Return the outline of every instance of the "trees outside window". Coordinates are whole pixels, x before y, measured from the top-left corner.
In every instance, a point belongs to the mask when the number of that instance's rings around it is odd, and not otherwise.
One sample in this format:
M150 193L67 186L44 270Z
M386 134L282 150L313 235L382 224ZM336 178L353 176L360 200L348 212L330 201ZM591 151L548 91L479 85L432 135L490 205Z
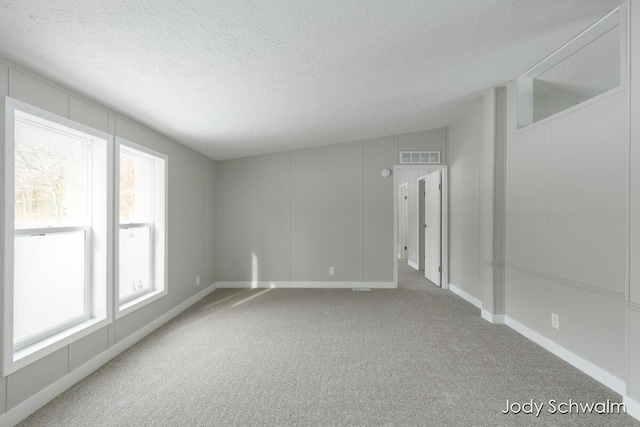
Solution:
M107 272L111 267L109 252L112 216L108 208L112 196L108 167L113 138L106 134L6 97L5 109L5 269L3 292L4 310L4 339L3 374L10 373L34 359L54 351L67 343L103 326L110 320L108 309Z

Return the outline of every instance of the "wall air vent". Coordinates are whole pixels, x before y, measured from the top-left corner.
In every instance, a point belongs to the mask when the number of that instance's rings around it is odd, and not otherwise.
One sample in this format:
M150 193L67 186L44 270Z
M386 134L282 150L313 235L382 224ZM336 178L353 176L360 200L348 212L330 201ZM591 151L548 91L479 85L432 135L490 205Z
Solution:
M417 151L415 152L400 152L400 164L440 164L440 151Z

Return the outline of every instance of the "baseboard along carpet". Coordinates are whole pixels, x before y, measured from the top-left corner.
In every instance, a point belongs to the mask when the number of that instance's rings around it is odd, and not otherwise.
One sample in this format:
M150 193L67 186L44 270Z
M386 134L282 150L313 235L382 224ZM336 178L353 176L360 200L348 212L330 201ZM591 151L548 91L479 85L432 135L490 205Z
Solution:
M428 425L566 425L571 426L640 425L629 415L585 413L551 414L549 401L589 403L620 402L622 397L504 325L492 325L481 318L478 309L452 293L434 286L400 261L400 289L357 292L347 289L219 289L46 405L23 422L21 426L220 426L235 425L276 426L377 425L409 426ZM508 403L544 403L540 414L502 414Z

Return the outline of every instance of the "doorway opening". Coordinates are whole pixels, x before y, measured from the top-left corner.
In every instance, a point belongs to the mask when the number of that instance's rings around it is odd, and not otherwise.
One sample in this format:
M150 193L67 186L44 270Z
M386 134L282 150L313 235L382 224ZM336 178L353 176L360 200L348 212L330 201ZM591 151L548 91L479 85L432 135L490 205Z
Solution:
M395 263L405 263L423 279L426 287L429 282L448 290L448 186L446 165L403 166L397 165L394 172L394 198L396 202L394 208L394 245ZM394 284L398 287L398 267L394 273Z

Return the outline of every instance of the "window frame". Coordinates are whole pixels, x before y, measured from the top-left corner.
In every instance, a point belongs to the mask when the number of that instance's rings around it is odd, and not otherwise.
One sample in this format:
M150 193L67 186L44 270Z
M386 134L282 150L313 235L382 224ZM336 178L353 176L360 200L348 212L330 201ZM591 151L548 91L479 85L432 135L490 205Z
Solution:
M104 327L113 322L111 278L113 267L113 150L114 144L112 135L12 98L5 95L3 105L4 131L2 135L4 146L2 150L4 171L1 175L4 187L2 231L4 240L2 302L3 306L2 351L2 375L6 376ZM16 115L18 111L35 117L65 131L70 131L72 135L80 135L90 141L91 149L86 151L86 159L92 163L85 190L91 197L85 201L85 206L92 213L85 218L86 225L36 228L16 228L14 220L15 198L15 133ZM40 230L46 234L84 230L85 237L85 312L81 319L71 319L17 343L13 343L14 319L14 238Z
M114 289L115 317L118 319L163 297L168 294L167 247L167 240L168 226L167 222L168 210L168 156L145 146L133 142L121 137L116 137L115 164L114 170L115 182L114 198L117 228L114 238L115 263L114 267ZM120 187L119 183L120 171L120 159L121 149L131 155L153 160L151 186L151 222L135 222L120 224ZM121 229L147 227L148 225L150 232L150 288L120 300L120 268L119 264L120 244L119 234Z

